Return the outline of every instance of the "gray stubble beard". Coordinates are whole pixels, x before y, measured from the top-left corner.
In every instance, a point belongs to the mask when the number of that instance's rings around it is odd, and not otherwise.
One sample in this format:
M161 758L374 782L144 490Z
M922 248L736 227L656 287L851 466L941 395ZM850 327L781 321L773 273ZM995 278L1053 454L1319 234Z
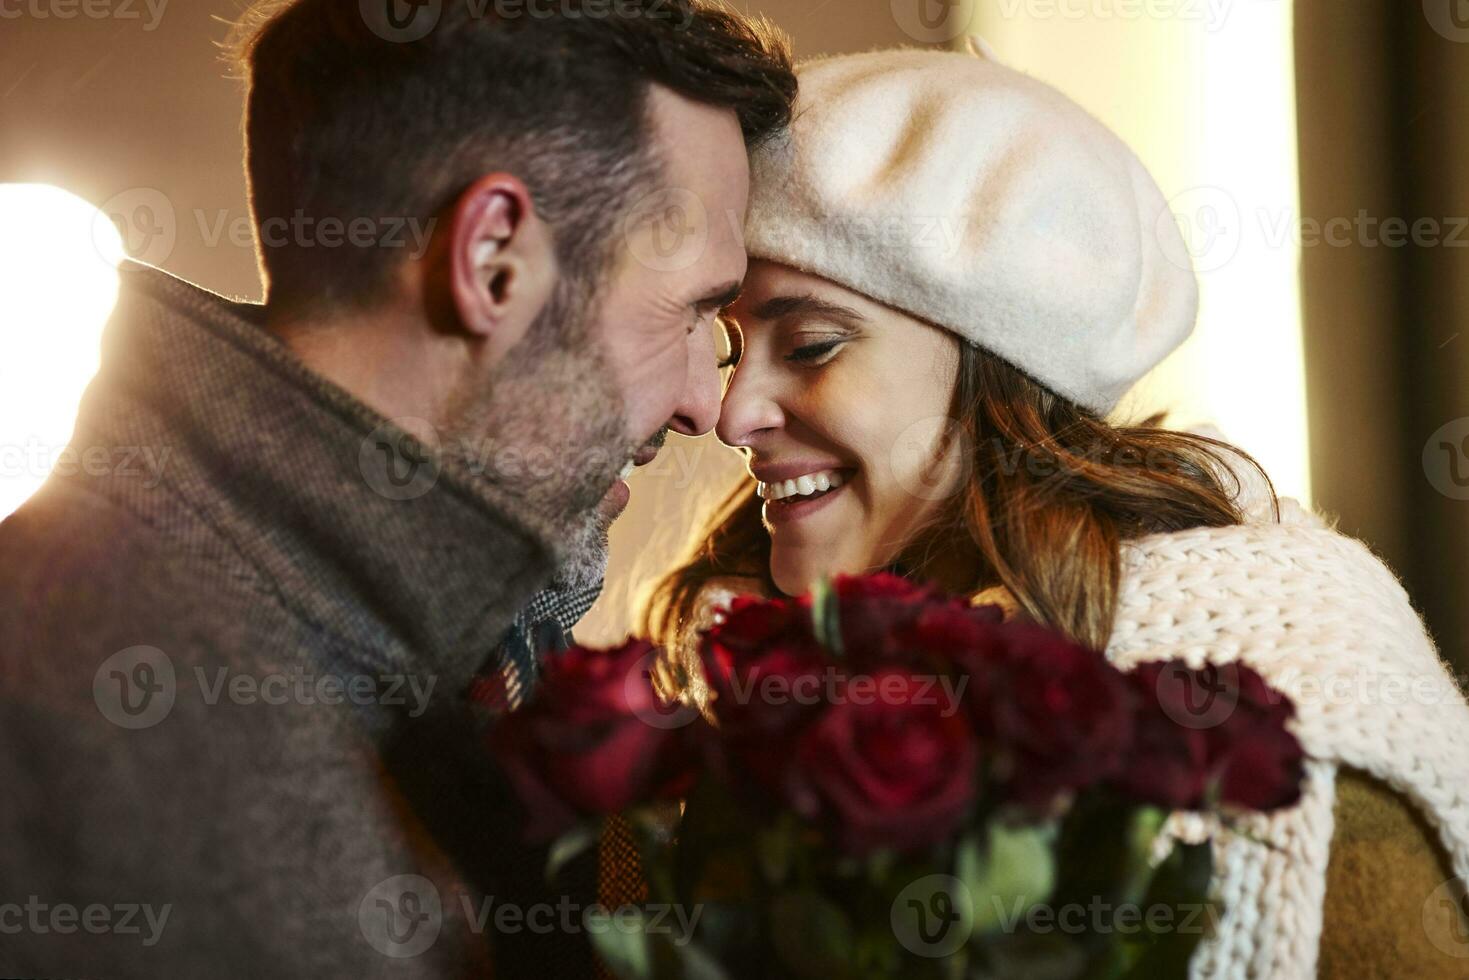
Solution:
M521 341L507 356L488 383L475 391L460 392L450 412L445 441L477 462L489 479L509 491L558 536L555 544L562 561L557 581L571 588L592 587L604 577L609 556L610 524L598 507L619 468L637 447L630 446L621 395L613 385L605 356L589 330L592 304L581 300L575 287L563 282ZM496 462L504 450L525 454L545 446L555 449L550 474L519 473Z

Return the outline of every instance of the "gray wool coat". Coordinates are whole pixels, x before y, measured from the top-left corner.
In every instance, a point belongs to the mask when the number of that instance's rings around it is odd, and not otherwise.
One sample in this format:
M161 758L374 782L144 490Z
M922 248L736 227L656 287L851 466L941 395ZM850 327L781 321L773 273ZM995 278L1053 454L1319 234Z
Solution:
M496 914L503 904L526 908L549 898L536 888L541 857L516 846L519 815L484 752L482 724L463 695L521 607L550 580L557 561L551 535L487 480L425 449L345 391L314 374L262 327L259 307L233 303L153 269L128 265L96 379L87 390L71 445L40 492L0 525L0 977L439 977L585 974L589 966L565 931L538 932Z

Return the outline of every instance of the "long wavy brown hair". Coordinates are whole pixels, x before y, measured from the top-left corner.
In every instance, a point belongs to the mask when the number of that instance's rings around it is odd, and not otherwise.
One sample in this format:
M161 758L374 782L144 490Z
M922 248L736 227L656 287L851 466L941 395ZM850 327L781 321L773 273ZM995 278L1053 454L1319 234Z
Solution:
M1121 581L1121 546L1126 541L1152 533L1242 524L1240 472L1222 455L1228 452L1261 475L1277 522L1280 510L1272 483L1256 461L1238 448L1207 436L1163 428L1163 413L1134 425L1111 425L1093 412L1059 396L998 356L961 342L950 441L947 447L967 468L958 491L943 502L892 567L918 580L935 581L942 566L948 587L975 593L1001 585L1018 615L1059 630L1079 642L1101 651L1110 640ZM642 615L642 632L673 652L697 609L700 590L713 578L743 575L761 580L770 594L777 594L769 573L770 543L752 478L734 488L712 513L684 559L654 586Z

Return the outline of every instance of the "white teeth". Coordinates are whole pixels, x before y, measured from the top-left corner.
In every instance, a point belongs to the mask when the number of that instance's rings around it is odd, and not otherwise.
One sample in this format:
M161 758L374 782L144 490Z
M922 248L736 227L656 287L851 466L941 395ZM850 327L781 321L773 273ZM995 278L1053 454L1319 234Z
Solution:
M842 486L844 482L842 475L837 470L825 470L814 473L803 475L793 479L768 483L758 483L757 494L766 501L775 501L794 496L807 496Z
M625 480L630 476L634 469L634 460L629 460L623 467L618 476L619 480Z

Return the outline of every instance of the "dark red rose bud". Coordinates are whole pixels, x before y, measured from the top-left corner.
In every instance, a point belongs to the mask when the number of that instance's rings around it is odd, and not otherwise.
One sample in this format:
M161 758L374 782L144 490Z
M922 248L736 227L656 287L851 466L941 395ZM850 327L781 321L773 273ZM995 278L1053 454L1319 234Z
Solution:
M802 732L784 783L785 798L797 813L826 824L845 850L861 855L883 846L906 852L952 836L974 799L978 746L964 711L937 685L902 671L882 670L844 685L832 706Z
M632 641L607 652L574 646L548 661L533 702L501 720L490 734L494 751L529 814L528 836L541 841L555 838L581 817L611 813L657 799L677 798L691 786L698 768L691 726L667 724L668 715L647 675L656 648L644 641Z
M844 659L859 668L905 654L904 635L925 610L933 606L954 603L935 590L892 574L881 573L865 576L839 576L833 581ZM804 601L809 606L811 600L808 596Z
M1208 777L1208 741L1202 730L1184 726L1175 720L1184 709L1180 701L1166 701L1169 697L1180 696L1186 688L1170 685L1164 672L1170 665L1142 664L1128 676L1136 698L1133 747L1126 765L1114 781L1118 788L1137 801L1171 809L1196 809L1202 805Z
M1266 812L1290 806L1299 801L1304 773L1303 750L1294 735L1280 727L1263 725L1238 735L1222 753L1217 766L1220 800L1225 804Z
M722 623L707 631L701 642L701 660L712 697L711 708L719 730L704 740L704 749L716 771L745 794L776 794L790 757L795 731L815 717L824 705L823 673L832 664L814 636L809 609L790 599L765 600L737 598Z
M1302 748L1286 725L1295 715L1290 699L1272 689L1257 672L1241 664L1213 665L1197 670L1180 661L1140 665L1130 676L1138 701L1138 738L1133 760L1117 784L1139 800L1177 809L1201 809L1214 801L1255 810L1272 810L1297 802L1304 773Z
M1299 741L1286 727L1296 714L1292 700L1274 689L1254 670L1240 663L1224 669L1225 682L1232 681L1237 690L1234 708L1218 727L1205 731L1209 742L1211 775L1217 782L1221 803L1259 811L1270 811L1295 804L1299 800L1304 773L1304 753Z
M733 653L757 652L769 644L777 642L788 644L814 641L810 612L797 601L782 598L764 599L752 596L737 596L731 603L722 620L705 632L720 645Z
M964 654L969 676L968 701L980 736L993 741L992 751L1005 753L1010 765L1000 774L1012 799L1028 806L1045 807L1060 793L1079 790L1115 774L1132 739L1133 719L1132 699L1124 676L1099 653L1072 642L1057 632L1025 622L1014 622L991 628L992 641Z
M1004 649L1003 633L1000 629L1004 615L997 607L989 606L972 607L960 602L926 605L914 620L899 632L897 639L903 650L924 653L934 662L950 664L962 670L983 669L983 661L992 656L998 656Z

